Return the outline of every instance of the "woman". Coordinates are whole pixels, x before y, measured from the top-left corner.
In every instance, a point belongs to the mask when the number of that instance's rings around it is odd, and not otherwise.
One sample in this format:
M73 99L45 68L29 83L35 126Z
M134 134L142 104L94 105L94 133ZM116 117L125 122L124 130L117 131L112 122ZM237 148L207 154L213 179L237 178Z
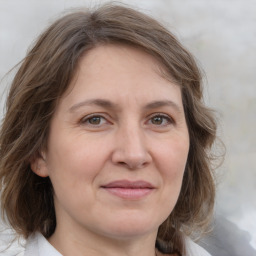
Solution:
M22 63L13 81L7 101L7 109L0 133L0 157L1 197L2 209L10 224L20 236L28 239L24 255L94 255L197 255L210 255L188 238L203 233L211 217L214 201L214 184L210 166L210 149L215 139L216 127L212 112L202 103L202 89L200 72L191 54L183 48L176 38L156 21L146 15L132 9L116 5L105 5L93 11L82 11L69 14L56 21L41 35Z

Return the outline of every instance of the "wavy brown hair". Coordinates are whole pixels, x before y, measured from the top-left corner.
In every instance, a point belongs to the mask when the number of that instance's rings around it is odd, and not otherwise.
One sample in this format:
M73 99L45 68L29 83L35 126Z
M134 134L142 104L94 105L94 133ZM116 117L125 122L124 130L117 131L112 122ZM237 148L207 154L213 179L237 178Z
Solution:
M93 10L84 10L73 12L64 16L51 25L38 39L22 62L12 83L6 103L6 111L0 131L0 160L1 204L3 213L10 224L19 234L26 238L38 230L47 238L53 234L56 224L53 196L53 190L50 179L37 176L30 168L30 163L41 151L47 147L47 139L52 116L60 98L67 89L75 73L79 60L84 53L100 44L123 44L133 46L142 50L155 57L164 69L165 76L174 81L180 86L185 114L190 140L190 148L181 190L176 206L166 221L160 226L158 234L157 245L163 251L183 251L184 243L182 234L192 234L196 232L202 232L209 221L212 213L215 195L215 186L211 166L210 150L216 136L216 124L212 111L203 104L201 76L199 69L193 57L166 28L150 17L140 12L130 8L118 5L108 4Z

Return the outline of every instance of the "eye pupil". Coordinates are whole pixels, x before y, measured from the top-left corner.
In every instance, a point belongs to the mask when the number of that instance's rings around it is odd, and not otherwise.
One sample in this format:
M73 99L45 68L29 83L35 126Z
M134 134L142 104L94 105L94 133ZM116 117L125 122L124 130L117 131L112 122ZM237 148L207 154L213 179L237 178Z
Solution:
M96 125L100 124L101 118L99 117L93 117L88 120L90 124Z
M163 120L164 119L160 116L155 116L157 117L153 117L152 122L154 124L158 125L162 124Z

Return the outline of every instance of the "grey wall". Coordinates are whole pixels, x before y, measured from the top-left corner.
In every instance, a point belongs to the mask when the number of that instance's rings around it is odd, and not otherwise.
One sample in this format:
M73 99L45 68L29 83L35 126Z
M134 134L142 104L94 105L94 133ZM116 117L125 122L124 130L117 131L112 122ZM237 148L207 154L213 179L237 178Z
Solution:
M166 0L128 1L122 1L139 7L143 10L159 19L171 29L178 37L194 54L205 71L207 77L205 81L206 87L206 102L218 111L220 128L219 133L227 148L226 159L222 167L217 170L219 183L216 210L216 230L203 244L215 255L240 255L238 248L243 248L243 255L255 255L256 245L256 202L255 197L256 193L256 135L255 131L256 127L256 0ZM0 75L1 83L0 92L2 93L11 79L11 75L3 77L11 68L24 57L28 47L42 29L57 17L59 13L73 7L93 5L105 1L51 0L40 1L32 0L0 0ZM2 110L4 99L3 95L0 106ZM6 238L5 231L0 237Z

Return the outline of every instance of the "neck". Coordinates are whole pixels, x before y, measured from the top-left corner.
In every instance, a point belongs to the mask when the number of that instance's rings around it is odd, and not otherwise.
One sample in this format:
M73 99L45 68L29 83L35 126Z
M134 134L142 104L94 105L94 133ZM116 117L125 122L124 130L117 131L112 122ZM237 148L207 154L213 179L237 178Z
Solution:
M122 238L103 236L105 235L99 235L92 232L81 230L72 233L72 229L63 230L61 227L57 227L55 233L50 237L49 242L62 254L66 256L76 255L78 256L82 255L91 256L103 256L101 255L110 256L146 256L144 255L152 256L156 255L155 247L155 243L157 232L153 232L149 234L133 237L122 237Z

